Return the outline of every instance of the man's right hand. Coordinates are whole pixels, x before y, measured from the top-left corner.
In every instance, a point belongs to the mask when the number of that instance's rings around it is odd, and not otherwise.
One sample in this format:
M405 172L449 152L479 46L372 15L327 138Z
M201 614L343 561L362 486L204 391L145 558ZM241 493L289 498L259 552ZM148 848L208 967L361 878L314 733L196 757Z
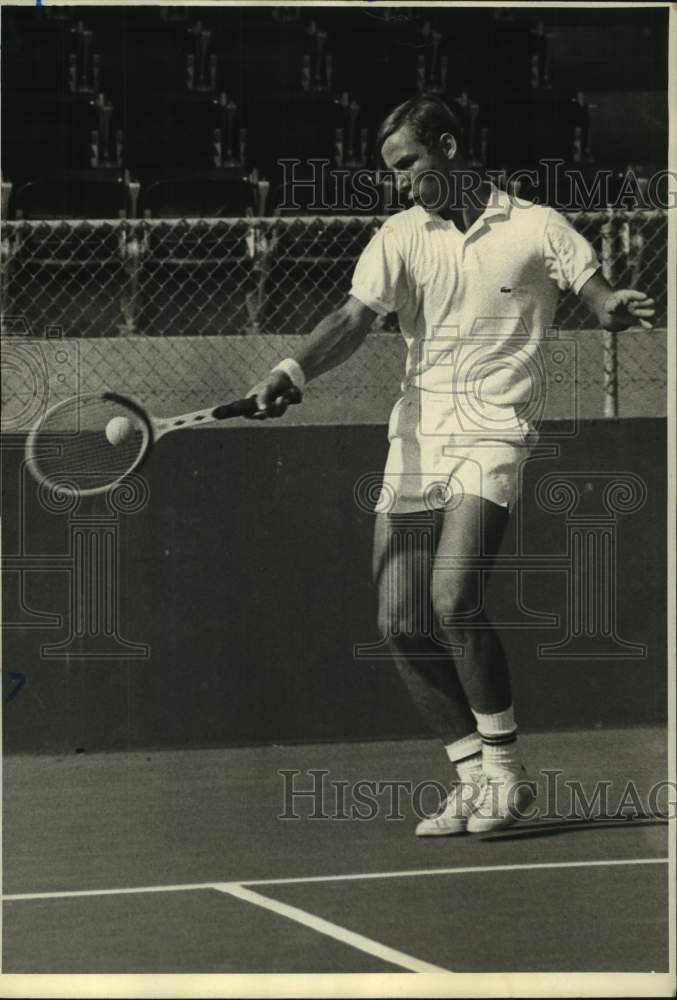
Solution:
M302 394L284 371L274 371L256 385L246 394L248 398L253 396L257 399L258 411L248 419L261 420L270 417L279 417L283 415L290 404L296 404L301 402Z

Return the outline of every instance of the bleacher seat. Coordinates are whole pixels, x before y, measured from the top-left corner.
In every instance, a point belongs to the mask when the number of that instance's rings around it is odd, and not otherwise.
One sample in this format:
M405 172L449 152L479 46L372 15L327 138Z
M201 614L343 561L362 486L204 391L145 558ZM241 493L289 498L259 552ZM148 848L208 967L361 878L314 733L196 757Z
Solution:
M129 184L114 171L78 170L64 170L46 176L38 177L22 185L15 191L12 199L13 213L16 218L33 219L116 219L130 214Z
M493 170L533 170L544 158L564 160L564 169L574 165L574 129L582 129L585 164L618 171L634 157L664 165L667 140L665 94L666 37L659 10L649 16L626 10L600 15L586 11L586 24L555 8L547 12L436 8L203 8L122 8L88 5L85 18L66 8L10 7L3 19L3 171L14 183L12 204L27 217L114 217L131 210L122 191L101 171L96 182L83 178L90 163L91 133L100 128L97 94L81 86L84 68L78 64L78 87L71 93L69 58L80 53L77 26L80 21L93 32L86 81L93 86L91 59L96 53L101 70L97 86L112 105L109 152L145 178L142 210L156 217L230 217L254 207L254 189L215 168L215 130L243 163L242 177L256 169L272 181L266 214L283 204L281 159L334 161L337 131L348 128L344 94L359 105L354 138L367 129L367 166L376 170L375 132L384 113L417 92L419 60L425 65L425 86L449 100L464 93L465 107L475 106L474 158ZM216 59L214 89L187 89L186 60L195 53L194 28L198 21L210 32L206 57ZM315 214L312 191L299 192L300 214ZM600 35L595 18L609 19L614 31ZM639 146L622 124L628 119L641 134ZM41 165L65 172L61 181L45 176ZM587 108L597 109L587 142ZM237 111L225 116L222 94ZM326 205L322 214L352 211ZM119 152L112 152L117 132L123 134ZM310 61L310 80L304 76L304 58ZM604 45L605 58L601 61L595 46ZM635 45L641 27L642 46Z
M254 192L251 182L242 174L235 176L218 169L200 170L170 171L145 183L141 190L139 211L141 216L153 218L225 218L240 217L255 211Z

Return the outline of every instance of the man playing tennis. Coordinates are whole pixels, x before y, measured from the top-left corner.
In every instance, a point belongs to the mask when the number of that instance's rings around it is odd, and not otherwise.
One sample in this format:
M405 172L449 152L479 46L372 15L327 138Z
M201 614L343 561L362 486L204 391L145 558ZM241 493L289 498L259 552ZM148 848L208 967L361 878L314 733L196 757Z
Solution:
M538 375L539 342L554 318L559 289L571 289L589 306L603 329L619 331L640 323L647 328L654 313L652 300L637 290L612 290L600 272L592 246L552 209L512 199L483 178L469 186L459 120L439 98L422 95L396 108L381 125L376 145L413 206L388 219L364 250L356 266L347 302L317 325L295 358L285 359L248 393L257 398L260 418L280 416L286 409L288 392L345 361L362 344L376 317L395 312L408 348L405 379L388 428L390 446L375 523L374 570L379 593L380 625L400 672L422 716L442 742L458 777L438 815L420 820L418 836L481 832L511 824L535 796L519 755L509 671L504 650L483 609L484 587L519 491L522 467L538 436L528 417L542 410L543 378Z

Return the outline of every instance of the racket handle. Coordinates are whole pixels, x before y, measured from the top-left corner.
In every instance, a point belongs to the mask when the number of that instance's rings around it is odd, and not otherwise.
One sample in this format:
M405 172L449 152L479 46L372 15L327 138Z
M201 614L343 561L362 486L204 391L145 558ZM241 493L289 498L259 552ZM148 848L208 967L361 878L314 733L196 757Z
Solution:
M250 416L257 412L258 409L255 397L249 397L216 407L213 411L213 418L221 420L239 416Z
M256 397L252 396L219 406L213 410L213 417L219 420L242 416L251 416L258 412ZM302 397L300 392L295 386L284 395L289 404L295 404L300 402Z

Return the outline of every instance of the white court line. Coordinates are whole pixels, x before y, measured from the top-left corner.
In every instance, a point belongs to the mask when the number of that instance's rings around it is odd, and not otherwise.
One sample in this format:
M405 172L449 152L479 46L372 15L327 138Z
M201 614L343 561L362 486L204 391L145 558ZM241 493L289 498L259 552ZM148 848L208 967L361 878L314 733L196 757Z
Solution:
M214 889L218 883L204 883L145 886L118 888L45 892L18 894L6 894L2 896L2 901L26 901L44 899L54 899L126 895L194 891Z
M242 880L241 884L249 886L277 885L301 883L345 881L443 875L471 874L488 872L578 868L655 864L668 864L668 858L645 858L643 859L619 859L561 862L459 867L449 868L425 869L328 876L316 876L263 880Z
M236 883L223 883L215 886L219 891L268 910L305 926L315 931L391 964L415 973L441 973L450 974L451 970L428 963L362 935L301 909L264 896Z
M639 865L668 864L669 858L641 858L519 864L408 870L323 876L312 876L256 880L241 880L237 883L210 882L103 889L44 892L2 895L3 901L28 901L42 899L50 899L190 891L203 890L220 890L224 884L236 884L244 886L294 884L427 876L484 873L498 871L514 871Z

